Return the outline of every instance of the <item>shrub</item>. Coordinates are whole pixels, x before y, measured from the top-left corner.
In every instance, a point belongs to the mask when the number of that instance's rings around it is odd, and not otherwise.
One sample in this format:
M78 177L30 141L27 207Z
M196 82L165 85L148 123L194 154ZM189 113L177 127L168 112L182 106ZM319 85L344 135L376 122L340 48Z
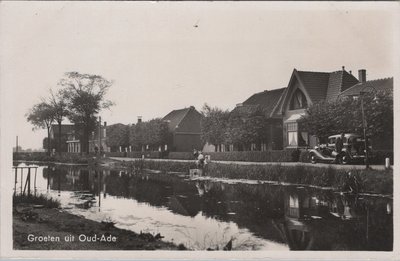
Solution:
M294 162L298 161L299 150L286 149L286 150L261 151L242 151L220 152L214 152L204 153L211 156L211 160L224 161L237 161L260 162Z
M373 164L385 164L385 159L388 158L390 159L390 163L393 164L394 160L394 155L393 151L381 150L377 150L379 151L372 151L372 154L370 159L370 163Z
M299 162L303 162L308 163L310 162L309 158L309 154L308 150L302 150L300 153L299 158Z
M192 152L171 152L168 154L168 158L171 159L190 160L194 160L194 156ZM204 154L209 154L207 153L206 153Z
M14 153L13 156L13 160L31 161L52 162L71 163L88 164L88 158L92 157L91 156L86 154L82 155L78 153L66 153L56 154L52 156L48 156L47 153L43 152L36 152L28 153L24 152L22 153Z
M338 169L330 167L328 168L321 168L313 166L295 165L297 166L269 165L245 165L218 163L212 162L206 165L205 170L207 176L219 178L238 179L263 180L281 182L286 182L296 184L305 184L326 187L333 187L338 189L342 189L348 180L348 170ZM356 176L363 188L363 191L376 193L389 194L393 194L393 170L387 170L383 171L375 170L354 170L349 171ZM168 161L138 160L130 162L123 162L125 167L136 170L141 169L146 169L159 170L163 172L181 172L188 173L189 169L196 168L195 161L190 161L186 162Z

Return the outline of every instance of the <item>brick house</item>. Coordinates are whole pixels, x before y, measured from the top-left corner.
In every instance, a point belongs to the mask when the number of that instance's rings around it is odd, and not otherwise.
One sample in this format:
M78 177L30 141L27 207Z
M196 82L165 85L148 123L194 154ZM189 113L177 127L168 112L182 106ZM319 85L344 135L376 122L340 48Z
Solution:
M340 93L341 93L360 82L350 73L346 71L343 66L342 70L333 72L321 72L299 71L294 69L290 78L288 86L283 93L279 103L275 108L273 113L281 117L283 126L283 148L299 148L312 147L317 145L317 138L309 134L301 128L299 121L306 113L307 108L312 104L324 101L332 101L336 100ZM360 70L364 72L365 70Z
M168 122L169 128L172 134L172 142L168 149L169 151L186 152L193 151L193 149L201 149L202 145L200 137L201 133L201 120L202 116L192 105L188 108L174 110L167 114L163 119L164 121Z
M101 148L107 152L111 149L107 146L106 141L107 136L106 133L107 126L106 122L104 122L104 126L103 124L100 129L101 140L101 144L99 145L100 140L99 139L99 129L98 127L90 134L89 139L89 152L92 153ZM76 126L67 134L67 138L66 142L67 146L67 152L74 153L81 153L82 149L82 145L81 142L83 134L81 133L83 132L81 127Z
M281 116L275 113L275 108L278 104L286 88L279 88L281 89L267 90L254 94L243 102L244 103L237 104L235 108L231 111L231 115L237 115L245 117L254 116L261 116L266 118L268 123L267 136L267 140L265 140L259 144L251 144L250 149L253 150L259 150L263 151L270 150L277 150L282 149L283 145L282 134L282 121Z
M68 138L69 133L73 132L75 128L75 124L62 124L61 127L61 152L68 152L68 147L66 142ZM58 147L58 143L59 135L60 132L58 124L52 124L50 130L51 150L56 149L57 151ZM43 144L47 146L47 142Z

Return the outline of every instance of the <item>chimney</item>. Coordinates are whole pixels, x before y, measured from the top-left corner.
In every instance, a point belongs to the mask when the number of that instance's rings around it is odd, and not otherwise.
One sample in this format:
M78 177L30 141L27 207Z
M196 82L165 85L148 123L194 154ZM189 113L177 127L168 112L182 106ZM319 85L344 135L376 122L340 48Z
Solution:
M349 74L352 75L352 71L350 69Z
M107 123L108 122L104 121L104 127L107 127Z
M342 66L342 71L345 71L345 66Z
M138 116L137 119L137 123L141 123L142 121L142 116Z
M358 78L359 82L363 83L366 82L366 70L364 69L360 69L358 72Z

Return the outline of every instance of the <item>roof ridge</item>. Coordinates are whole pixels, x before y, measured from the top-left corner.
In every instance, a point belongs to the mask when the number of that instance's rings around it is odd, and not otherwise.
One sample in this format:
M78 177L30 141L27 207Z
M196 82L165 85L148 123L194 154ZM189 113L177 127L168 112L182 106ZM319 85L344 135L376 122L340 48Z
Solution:
M179 125L187 115L190 110L192 106L187 107L189 108L180 109L182 110L186 110L186 111L182 117L179 122L178 121L176 126L180 126Z
M311 71L303 71L297 70L297 72L313 73L320 73L329 74L333 72L325 72Z
M372 80L368 80L365 82L370 82L379 81L392 79L395 77L386 77L384 78L380 78Z

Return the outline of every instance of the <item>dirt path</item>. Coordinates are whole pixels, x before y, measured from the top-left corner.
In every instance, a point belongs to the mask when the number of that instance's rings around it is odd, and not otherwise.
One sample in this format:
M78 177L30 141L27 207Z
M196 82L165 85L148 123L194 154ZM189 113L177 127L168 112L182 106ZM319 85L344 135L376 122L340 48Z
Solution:
M105 224L100 223L67 213L57 209L33 209L30 215L14 212L13 217L14 249L25 250L154 250L158 249L167 250L177 250L177 247L171 243L164 242L150 234L137 234L131 231L121 229L113 227L107 228ZM30 216L35 213L33 218L27 220L27 216Z

